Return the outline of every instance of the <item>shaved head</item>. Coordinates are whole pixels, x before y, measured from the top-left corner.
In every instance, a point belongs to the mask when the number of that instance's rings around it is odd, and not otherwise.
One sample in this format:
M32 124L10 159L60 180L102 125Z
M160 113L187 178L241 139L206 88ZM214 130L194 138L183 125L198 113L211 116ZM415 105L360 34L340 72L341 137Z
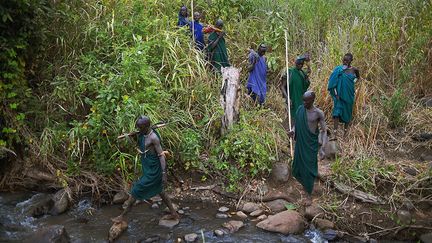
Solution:
M222 28L224 24L222 20L220 19L218 19L215 24L215 27L220 28Z
M141 132L147 131L150 128L151 122L149 117L143 115L139 117L136 122L136 126L139 130Z
M313 106L313 104L315 100L315 93L312 91L306 91L303 95L303 103L305 108L308 109L312 108Z
M316 93L310 90L309 90L305 92L303 96L303 98L306 98L311 97L315 99L316 95L314 94Z

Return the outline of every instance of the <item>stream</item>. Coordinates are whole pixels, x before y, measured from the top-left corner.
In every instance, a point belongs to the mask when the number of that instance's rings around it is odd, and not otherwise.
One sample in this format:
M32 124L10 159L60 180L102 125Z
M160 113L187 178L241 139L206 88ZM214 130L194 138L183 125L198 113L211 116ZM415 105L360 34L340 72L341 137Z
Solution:
M317 242L315 243L326 242L322 237L322 233L316 230L308 230L302 235L290 235L286 236L281 234L266 232L255 227L255 223L248 219L244 220L245 226L235 233L217 237L213 231L221 228L221 224L232 219L217 219L215 216L220 205L198 202L176 202L184 212L179 224L171 229L158 225L159 220L164 214L163 210L166 206L162 205L154 210L149 204L143 203L137 205L127 214L128 224L128 229L119 237L117 242L177 242L179 237L183 239L186 234L194 233L198 234L198 242ZM29 198L34 194L28 193L0 193L0 242L21 242L27 239L39 229L52 225L63 225L71 239L71 242L106 242L108 231L112 224L111 219L121 213L121 205L106 205L98 208L88 199L82 199L68 211L58 216L45 215L39 218L28 217L23 214L23 208L30 203Z

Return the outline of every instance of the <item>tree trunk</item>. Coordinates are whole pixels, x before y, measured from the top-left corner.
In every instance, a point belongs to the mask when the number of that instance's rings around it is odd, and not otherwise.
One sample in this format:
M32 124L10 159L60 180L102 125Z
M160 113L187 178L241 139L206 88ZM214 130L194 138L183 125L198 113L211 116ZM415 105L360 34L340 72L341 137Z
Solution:
M226 132L230 129L234 123L238 121L239 116L240 100L240 83L239 76L240 78L240 73L239 69L233 67L221 68L223 78L221 91L220 102L224 111L224 114L222 118L222 123L221 132L223 136Z

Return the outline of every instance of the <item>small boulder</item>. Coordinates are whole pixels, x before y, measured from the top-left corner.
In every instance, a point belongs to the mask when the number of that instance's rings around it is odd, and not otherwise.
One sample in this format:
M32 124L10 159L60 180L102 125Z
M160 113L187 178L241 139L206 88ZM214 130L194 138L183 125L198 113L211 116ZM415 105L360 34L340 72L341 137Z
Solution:
M186 242L195 242L197 240L198 236L196 233L193 233L185 235L184 239L185 239Z
M276 232L284 234L294 234L303 233L305 224L303 217L297 212L292 210L288 210L279 213L270 217L265 220L260 222L256 225L257 227L267 231Z
M258 217L256 218L261 221L267 219L267 215L263 215L265 214L261 215Z
M170 215L167 215L163 217L159 220L159 226L163 226L168 228L172 228L177 225L179 224L179 219L174 219L170 218Z
M255 203L249 202L248 202L244 204L242 208L242 211L246 213L250 213L259 209L259 205Z
M115 204L123 204L129 197L129 196L126 192L122 191L119 192L114 195L112 203Z
M432 231L431 233L427 233L420 236L420 239L422 243L432 243Z
M63 190L59 190L53 197L54 204L52 209L50 213L53 215L57 215L62 213L66 211L68 209L69 203L69 196L65 189L61 189Z
M328 220L319 218L317 218L314 220L314 224L318 227L317 228L321 230L332 229L334 228L334 223Z
M430 150L423 152L420 156L420 160L423 161L428 162L432 161L432 150Z
M218 212L223 213L225 213L229 211L229 208L224 206L222 208L221 206L218 210Z
M271 201L266 203L266 205L272 212L277 213L281 212L285 210L287 210L286 209L285 205L289 203L286 200L282 199L276 199L278 200Z
M236 216L240 218L241 219L246 219L248 216L244 213L242 211L238 211L237 213L236 211Z
M222 226L227 229L230 233L234 233L238 231L238 230L244 226L244 223L242 221L238 221L232 220L231 221L224 223Z
M323 216L324 212L324 211L320 206L316 204L309 205L311 206L306 207L305 212L305 217L309 220L311 220L317 216Z
M113 242L127 229L128 225L128 224L122 217L118 217L113 219L113 224L109 230L108 240L109 242Z
M410 224L412 219L412 216L410 212L405 210L398 210L397 213L398 218L402 224Z
M224 235L226 233L224 231L220 229L216 229L215 231L214 229L214 234L218 237L220 237Z
M23 242L40 242L59 243L66 243L70 242L70 238L66 231L65 227L61 225L54 225L50 226L47 226L37 231L29 238L25 241Z
M228 218L228 215L224 213L217 213L216 216L217 219L224 219Z
M251 213L250 212L250 216L255 217L257 217L263 214L265 212L263 210L259 209L257 210L256 210Z
M288 163L275 163L272 168L271 176L273 181L278 182L287 182L289 178L290 173L289 172L289 168Z
M329 240L327 241L332 241L336 239L337 237L337 232L332 229L328 229L324 231L323 234L324 239Z
M16 206L21 209L21 213L24 215L32 217L40 217L46 214L50 211L54 204L54 202L52 199L52 195L50 194L39 193L34 195L29 199L25 201L18 203Z

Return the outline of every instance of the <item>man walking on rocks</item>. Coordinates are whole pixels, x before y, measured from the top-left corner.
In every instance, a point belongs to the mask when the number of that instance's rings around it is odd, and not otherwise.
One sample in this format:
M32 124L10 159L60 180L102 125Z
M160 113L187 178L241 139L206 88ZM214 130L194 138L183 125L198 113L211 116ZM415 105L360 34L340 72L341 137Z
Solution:
M136 200L147 200L159 194L164 202L168 207L171 213L171 218L177 218L179 217L170 199L163 190L164 184L166 184L167 179L166 174L166 166L165 155L162 149L160 141L160 136L156 131L151 128L151 123L149 118L145 116L141 116L136 122L136 126L139 131L134 135L137 137L139 154L141 154L141 159L143 174L141 178L134 184L131 190L131 195L124 205L124 211L118 218L122 218L130 209Z
M315 97L315 93L311 91L306 91L303 96L303 105L300 105L296 113L296 121L293 128L289 133L289 137L294 137L296 142L292 170L293 175L302 185L307 194L304 204L309 206L312 202L312 195L315 179L318 175L318 161L317 157L319 145L325 146L326 126L324 112L314 106ZM318 130L321 132L319 137Z

